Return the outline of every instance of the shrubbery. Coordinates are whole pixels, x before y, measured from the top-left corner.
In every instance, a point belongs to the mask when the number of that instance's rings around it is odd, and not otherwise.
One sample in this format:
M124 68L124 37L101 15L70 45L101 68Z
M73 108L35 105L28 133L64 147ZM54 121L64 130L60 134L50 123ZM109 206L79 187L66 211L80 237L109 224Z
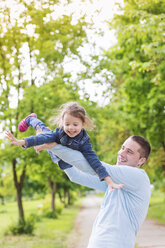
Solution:
M15 235L22 234L33 234L34 228L35 230L36 216L34 215L30 215L25 222L21 221L19 221L16 223L11 224L9 227L9 232Z
M56 209L54 211L50 210L50 204L47 202L41 209L41 216L49 218L55 218L55 220L58 216L59 215L60 215L64 207L64 206L65 205L61 204L56 205Z

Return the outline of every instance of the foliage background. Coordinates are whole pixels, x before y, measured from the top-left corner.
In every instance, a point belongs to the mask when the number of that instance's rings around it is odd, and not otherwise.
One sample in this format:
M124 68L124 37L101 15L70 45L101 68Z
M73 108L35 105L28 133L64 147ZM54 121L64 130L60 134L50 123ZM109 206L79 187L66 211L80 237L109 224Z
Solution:
M109 49L98 52L95 48L95 44L89 39L88 32L96 32L93 23L83 15L75 20L73 14L65 14L59 17L54 16L54 11L59 4L63 4L62 1L52 0L33 1L17 0L15 5L20 6L13 17L11 8L2 0L0 6L0 104L1 108L0 119L3 129L9 128L19 139L25 135L18 132L17 127L21 119L25 117L28 113L35 112L41 120L51 128L55 128L48 120L62 103L70 101L77 101L84 106L88 114L93 120L96 126L95 130L89 133L93 147L100 159L115 165L117 152L123 141L130 135L135 134L145 136L152 145L152 153L150 159L145 167L153 184L161 190L165 191L165 58L165 2L161 0L125 0L122 8L118 3L118 13L109 22L109 29L114 30L117 41L115 45ZM19 214L19 219L25 220L22 202L23 197L34 197L38 194L43 195L50 192L52 199L50 207L51 211L55 211L57 193L61 198L66 205L66 195L69 202L76 190L83 190L78 186L71 184L60 170L50 159L46 151L38 157L32 148L23 152L21 148L10 146L6 140L1 140L0 191L2 203L9 199L17 199ZM92 101L84 88L80 89L79 80L85 84L89 82L98 86L98 90L104 88L103 96L107 104L99 105L97 101ZM72 71L68 73L65 69L65 64L68 60L76 62L80 69L73 78ZM90 60L85 60L80 50L87 45L93 48L89 56ZM34 134L34 130L29 129L25 136ZM11 105L14 96L16 105ZM70 1L66 1L63 5L69 5ZM101 32L96 34L101 36Z

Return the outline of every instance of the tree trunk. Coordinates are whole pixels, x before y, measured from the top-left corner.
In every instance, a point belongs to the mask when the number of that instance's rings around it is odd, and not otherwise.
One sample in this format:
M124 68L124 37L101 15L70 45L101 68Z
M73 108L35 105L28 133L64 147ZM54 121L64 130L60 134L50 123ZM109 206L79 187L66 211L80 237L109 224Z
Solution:
M5 205L5 200L4 196L0 196L1 200L1 204L4 205Z
M57 184L54 180L54 182L52 182L50 177L48 177L48 181L51 189L51 207L50 205L51 211L55 211L56 209L55 199L57 188Z
M61 192L58 192L59 197L62 204L63 203L65 206L65 199L61 194Z
M56 182L53 182L53 186L51 196L52 196L51 201L51 210L54 211L56 210L55 198L56 194L57 184Z
M164 152L165 152L165 142L163 140L162 144Z
M22 201L22 190L19 185L17 188L17 200L19 215L19 221L24 223L25 222L24 213Z
M16 159L13 159L12 163L13 167L13 172L14 182L17 194L17 201L18 207L19 217L19 221L25 223L24 213L22 201L22 192L24 177L25 179L26 166L24 166L24 168L20 177L20 182L18 182L18 180L16 170Z
M70 205L71 201L71 195L69 190L68 189L67 196L68 205Z
M64 207L67 207L68 203L66 200L67 195L67 191L65 187L64 189L64 203L65 201Z

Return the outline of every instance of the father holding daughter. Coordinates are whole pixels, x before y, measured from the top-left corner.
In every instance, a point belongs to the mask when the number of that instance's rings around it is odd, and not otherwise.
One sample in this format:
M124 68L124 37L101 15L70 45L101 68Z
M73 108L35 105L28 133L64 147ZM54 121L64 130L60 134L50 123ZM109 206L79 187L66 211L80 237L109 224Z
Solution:
M6 131L7 138L10 139L12 144L26 147L35 146L38 153L43 149L48 149L51 156L54 161L58 161L60 168L63 169L70 179L72 181L85 186L105 192L105 194L99 213L94 223L88 246L88 248L134 248L137 233L146 216L148 209L150 197L150 181L145 171L141 167L147 160L151 150L150 145L146 139L138 135L131 136L125 141L118 152L116 165L114 166L99 161L90 144L89 137L84 129L86 122L81 116L75 116L74 112L63 111L66 106L64 106L60 116L61 126L54 131L49 130L45 125L32 114L22 120L19 126L19 131L25 131L29 126L33 126L40 134L36 136L27 137L22 140L18 140L8 131ZM68 106L75 104L80 107L77 103L69 103ZM82 112L84 116L84 110L82 107ZM86 146L86 141L88 145Z

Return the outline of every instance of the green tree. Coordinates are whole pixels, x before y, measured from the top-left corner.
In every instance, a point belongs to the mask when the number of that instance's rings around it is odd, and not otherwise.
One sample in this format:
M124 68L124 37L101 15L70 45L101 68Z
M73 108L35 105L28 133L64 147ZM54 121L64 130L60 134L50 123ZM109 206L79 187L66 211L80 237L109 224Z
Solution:
M11 171L7 163L1 164L0 173L0 193L1 203L5 205L6 199L15 199L15 191L13 183L13 179L11 173Z
M165 2L161 0L148 1L150 0L124 0L124 6L121 10L120 14L115 15L110 27L116 30L117 44L104 53L105 57L100 63L99 68L105 68L113 73L115 79L111 81L110 89L112 96L111 101L111 105L109 105L110 113L113 111L116 112L111 116L115 119L112 122L117 126L112 130L117 131L119 125L122 132L122 136L125 137L125 132L129 134L137 134L145 136L151 143L153 151L157 150L161 148L165 151L165 113L164 109L165 105L165 61L164 57L165 45L164 41L165 19ZM161 166L164 166L164 161L162 156ZM104 134L108 132L105 130Z
M76 24L72 24L72 15L69 16L65 15L57 19L53 17L54 5L60 1L28 1L16 0L12 10L5 1L1 1L0 6L0 72L0 94L1 92L0 101L1 106L0 119L4 127L9 127L15 134L17 138L22 137L22 135L17 133L17 127L20 120L30 112L34 112L43 113L41 119L46 119L51 115L48 111L52 110L52 106L55 107L65 100L71 99L72 95L76 100L78 87L69 80L71 75L64 73L63 67L63 63L66 57L74 55L79 57L78 49L86 39L85 25L87 26L83 18L78 19ZM2 157L11 164L13 173L14 182L17 194L17 198L19 214L19 220L25 223L24 213L22 203L22 190L27 168L29 157L34 158L34 151L27 152L23 152L19 149L14 147L8 147L7 151L3 150L4 156ZM12 105L13 98L15 101L15 106ZM12 14L15 7L15 15ZM47 110L43 108L49 106ZM70 92L74 89L74 93Z

